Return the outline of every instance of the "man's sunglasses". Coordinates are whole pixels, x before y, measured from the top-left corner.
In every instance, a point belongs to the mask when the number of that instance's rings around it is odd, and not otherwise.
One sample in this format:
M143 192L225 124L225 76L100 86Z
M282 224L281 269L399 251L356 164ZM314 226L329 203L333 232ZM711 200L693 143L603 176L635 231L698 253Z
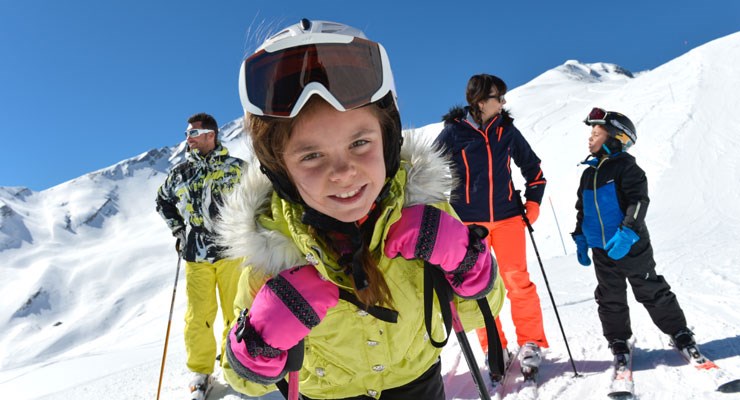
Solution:
M495 99L499 102L503 102L505 99L505 95L503 94L499 94L495 95L490 95L485 98L488 99Z
M185 133L186 138L191 137L189 138L194 138L204 134L214 132L213 130L207 129L189 129L191 130L186 130Z

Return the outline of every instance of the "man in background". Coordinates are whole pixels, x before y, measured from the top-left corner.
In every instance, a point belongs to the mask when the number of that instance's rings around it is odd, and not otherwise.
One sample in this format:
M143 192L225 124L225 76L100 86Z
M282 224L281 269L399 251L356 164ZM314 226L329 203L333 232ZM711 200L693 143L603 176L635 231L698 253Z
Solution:
M223 352L225 337L234 318L233 306L240 270L240 260L224 259L220 248L215 243L213 227L222 198L240 179L242 172L242 160L231 156L218 140L218 125L213 117L205 113L199 113L189 117L185 135L188 147L186 160L172 168L163 185L159 188L156 200L158 213L163 217L176 240L176 249L185 262L187 305L184 334L188 369L194 373L189 386L193 400L204 399L210 388L216 355L216 341L213 330L213 326L218 308L216 293L217 288L224 324L221 343Z

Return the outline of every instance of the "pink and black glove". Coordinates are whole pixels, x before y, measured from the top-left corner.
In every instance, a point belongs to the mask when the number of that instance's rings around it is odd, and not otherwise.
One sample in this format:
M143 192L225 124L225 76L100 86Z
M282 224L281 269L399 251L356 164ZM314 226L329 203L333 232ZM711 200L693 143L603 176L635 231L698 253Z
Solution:
M249 313L245 309L239 318L237 325L231 330L227 338L226 353L231 367L242 378L265 385L274 383L282 379L287 373L288 350L295 346L316 326L322 321L328 310L338 304L339 290L336 285L323 279L316 269L310 265L304 265L286 270L266 282L256 295Z
M417 205L403 209L401 218L389 228L384 250L387 257L393 258L399 255L406 259L422 259L441 268L456 294L460 297L468 299L476 299L485 296L492 288L496 271L496 264L484 239L487 235L487 230L481 226L473 225L468 227L460 221L439 209L431 206Z

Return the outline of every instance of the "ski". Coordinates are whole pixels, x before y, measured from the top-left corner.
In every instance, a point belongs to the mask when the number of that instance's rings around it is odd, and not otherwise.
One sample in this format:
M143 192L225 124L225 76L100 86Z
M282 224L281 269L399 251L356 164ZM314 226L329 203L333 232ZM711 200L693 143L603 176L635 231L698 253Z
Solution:
M621 400L632 400L636 399L634 392L634 383L632 371L632 359L633 355L634 341L628 342L629 349L629 353L614 355L612 379L610 384L608 396L610 399Z
M512 374L511 369L513 366L515 360L518 359L518 354L519 350L512 352L505 348L504 369L504 376L496 378L490 375L492 387L490 391L492 398L499 399L503 398L505 387L507 387L507 382L509 382Z
M697 345L689 346L683 349L678 349L671 340L670 344L684 359L688 363L697 370L701 371L703 376L706 376L713 381L717 391L724 393L736 393L740 392L740 379L733 377L725 370L721 368L711 360L703 355Z
M520 400L533 400L537 399L538 395L538 385L537 380L539 367L529 367L525 366L521 368L523 380L519 383L517 399Z

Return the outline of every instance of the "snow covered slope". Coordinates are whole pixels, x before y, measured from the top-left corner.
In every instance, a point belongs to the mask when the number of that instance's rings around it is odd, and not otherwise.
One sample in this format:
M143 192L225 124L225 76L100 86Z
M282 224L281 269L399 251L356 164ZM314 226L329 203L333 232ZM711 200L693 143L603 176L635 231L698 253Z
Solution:
M634 74L612 64L584 64L572 59L506 94L516 124L540 156L548 185L534 234L580 377L575 379L536 258L530 249L530 272L539 289L550 345L542 371L541 399L582 399L605 398L610 353L601 335L593 295L595 281L592 269L579 266L568 232L573 229L575 196L590 129L581 122L593 105L623 112L637 124L638 141L631 151L648 175L651 197L648 220L659 270L673 287L705 353L734 373L740 373L740 276L736 273L740 258L740 162L736 152L740 146L740 33L715 40L655 69ZM151 399L155 397L176 264L172 237L154 209L154 196L168 169L182 159L183 145L154 150L41 192L15 187L0 188L0 293L4 294L0 309L0 394L12 399ZM635 370L636 390L640 399L730 399L729 395L717 394L674 354L643 308L634 302L631 322L636 333ZM163 399L183 398L187 378L182 337L184 290L178 291L163 385ZM442 355L448 399L473 399L477 395L455 343L451 343ZM235 155L248 158L240 118L222 127L222 139ZM414 133L434 137L441 124L432 122ZM504 316L504 329L512 337L513 329Z

